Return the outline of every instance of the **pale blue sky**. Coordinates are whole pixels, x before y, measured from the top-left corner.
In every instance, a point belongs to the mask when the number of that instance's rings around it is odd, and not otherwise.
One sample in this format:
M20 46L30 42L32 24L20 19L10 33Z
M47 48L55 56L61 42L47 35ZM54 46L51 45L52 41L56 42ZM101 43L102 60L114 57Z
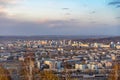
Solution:
M120 1L118 0L18 0L4 1L0 0L0 8L3 10L0 10L0 22L2 24L0 27L4 30L0 30L1 35L46 35L50 34L51 35L89 35L120 35L120 33L118 30L120 26L120 14L119 16L120 11L119 4ZM3 20L7 21L6 22L5 24L1 22ZM82 30L86 30L88 32L86 32ZM114 1L115 3L115 4L113 3ZM25 31L24 29L25 27Z
M78 20L81 16L82 17L85 19L92 17L94 18L99 17L99 19L96 20L102 19L100 18L103 16L103 14L105 18L110 19L115 16L117 16L117 14L119 10L117 10L114 8L109 8L111 7L107 5L109 0L68 0L70 1L66 0L25 0L23 1L17 5L12 7L13 8L9 7L8 8L8 13L14 15L16 15L18 19L19 17L22 18L27 17L27 18L44 19L45 19L45 18L49 20L54 19L66 19L66 18L65 14L70 13L69 18L78 18ZM61 8L70 8L67 10L65 10ZM91 15L94 10L95 14L91 16ZM107 16L105 16L106 15L107 13ZM85 16L86 18L84 18ZM22 16L24 17L21 17Z

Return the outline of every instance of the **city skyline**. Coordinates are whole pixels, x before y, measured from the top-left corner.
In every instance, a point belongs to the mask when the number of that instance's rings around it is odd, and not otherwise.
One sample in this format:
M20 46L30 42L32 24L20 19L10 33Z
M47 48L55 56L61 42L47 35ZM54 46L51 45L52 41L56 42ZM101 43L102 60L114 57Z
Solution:
M120 27L120 14L119 16L120 10L120 1L118 0L73 0L43 0L0 0L0 35L29 35L27 36L32 35L109 35L116 36L116 35L120 36L120 31L119 33Z

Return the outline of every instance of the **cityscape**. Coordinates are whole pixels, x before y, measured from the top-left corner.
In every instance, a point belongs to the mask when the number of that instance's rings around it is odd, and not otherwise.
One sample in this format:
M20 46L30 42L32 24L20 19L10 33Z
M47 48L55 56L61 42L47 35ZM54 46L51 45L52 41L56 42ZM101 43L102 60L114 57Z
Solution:
M120 80L120 22L120 0L0 0L0 80Z
M31 38L30 36L31 40L26 40L29 38L24 37L25 38L18 39L15 36L13 41L13 39L2 40L1 38L0 45L0 65L9 72L1 74L0 77L3 76L8 76L13 80L108 80L108 78L112 77L111 75L115 76L118 75L118 80L119 80L120 76L119 74L119 70L117 70L117 73L113 73L115 72L114 66L119 64L120 58L120 37L105 38L100 38L94 39L96 38L86 39L81 39L81 40L77 38L77 41L73 36L71 40L67 39L64 36L64 39L56 39L56 37L52 37L51 39L32 40L32 36ZM114 38L116 38L115 41L114 40ZM113 39L114 42L112 42Z

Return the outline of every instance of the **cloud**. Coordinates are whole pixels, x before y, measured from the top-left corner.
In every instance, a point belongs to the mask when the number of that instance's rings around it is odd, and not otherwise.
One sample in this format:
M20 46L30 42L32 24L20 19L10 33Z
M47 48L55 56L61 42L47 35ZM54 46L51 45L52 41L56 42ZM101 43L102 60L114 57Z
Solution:
M69 15L68 16L72 14L70 13L65 13L65 15Z
M0 6L5 7L9 5L11 5L15 4L19 1L21 0L0 0Z
M120 17L116 17L116 19L120 19Z
M120 4L120 1L116 1L112 2L109 2L109 5L116 5Z
M71 32L71 28L79 27L78 25L70 21L62 20L51 20L47 21L49 20L42 22L40 20L39 24L38 22L28 21L23 21L12 19L5 17L0 17L0 35L45 35L43 34L47 35L51 34L49 35L58 34L67 34L70 30Z
M62 8L62 10L69 10L69 8Z
M10 6L8 5L15 5L20 2L24 0L0 0L0 7L4 7L5 8Z
M98 22L95 21L91 21L90 23L94 24Z
M76 35L93 34L97 34L101 33L106 34L120 34L120 32L118 31L119 32L115 31L117 32L111 32L114 30L119 30L119 29L119 27L117 28L113 26L113 27L106 28L106 26L101 27L101 25L95 25L98 26L94 28L93 26L88 24L89 23L85 23L85 26L83 21L80 22L80 20L74 19L74 18L67 21L68 20L41 20L36 22L28 21L23 21L7 18L9 17L5 17L5 16L7 13L6 14L5 9L8 7L5 5L13 5L17 3L17 1L22 1L20 0L0 0L0 5L1 3L0 10L0 35L55 35L53 34L60 35L58 34L63 35L61 34L66 35L71 35L71 34L73 35L78 34ZM69 12L65 15L70 15L69 10L69 8L63 8L61 9L66 11L64 12ZM108 32L106 31L107 29L108 31ZM91 22L94 23L96 22ZM94 11L93 13L95 13Z
M116 6L116 8L120 8L120 1L118 0L110 2L107 4L110 5Z
M16 3L17 1L21 1L19 0L0 0L0 3L6 4L11 3Z
M9 6L13 6L20 2L21 1L23 0L0 0L0 16L7 16L8 15L7 10L7 9Z
M6 10L4 7L0 6L0 16L6 16L7 15Z
M38 24L38 22L26 21L21 21L8 18L4 17L0 17L0 35L56 35L54 34L59 35L86 35L91 34L89 35L96 34L102 34L100 35L109 34L120 34L120 32L115 30L119 30L119 27L115 27L111 26L113 27L108 26L110 27L106 27L106 25L100 26L102 25L96 25L96 27L95 27L91 25L86 26L81 23L79 24L76 23L76 21L80 21L76 19L72 19L68 21L69 20L52 20L48 21L48 20L43 22L39 22ZM107 30L109 31L106 31Z
M120 8L120 5L117 5L116 8Z
M81 23L79 19L74 19L72 18L68 21L75 23Z
M0 16L6 16L8 14L4 12L5 11L0 11Z
M93 14L97 12L93 11L91 13Z
M97 11L92 11L88 14L95 14L96 12Z

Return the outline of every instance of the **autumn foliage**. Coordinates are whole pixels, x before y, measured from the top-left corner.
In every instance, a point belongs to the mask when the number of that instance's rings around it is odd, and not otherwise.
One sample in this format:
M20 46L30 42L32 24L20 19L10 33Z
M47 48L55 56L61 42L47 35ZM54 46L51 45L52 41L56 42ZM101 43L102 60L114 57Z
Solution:
M8 70L7 70L2 67L0 67L0 80L11 80L10 74L9 74Z
M116 63L113 67L113 69L109 75L108 78L108 80L120 80L120 64Z

